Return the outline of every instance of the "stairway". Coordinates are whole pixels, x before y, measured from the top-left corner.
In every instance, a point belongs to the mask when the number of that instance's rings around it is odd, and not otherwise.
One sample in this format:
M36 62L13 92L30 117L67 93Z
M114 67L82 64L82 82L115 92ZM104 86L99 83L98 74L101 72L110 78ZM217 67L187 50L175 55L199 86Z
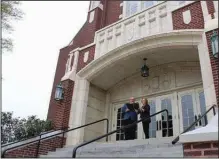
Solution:
M95 158L100 157L104 157L108 158L109 157L163 157L165 158L170 157L168 158L175 157L183 157L183 149L181 144L171 145L172 138L165 138L167 139L162 139L138 140L124 141L120 141L104 143L97 142L90 144L87 145L78 149L76 157L78 158L81 157L91 157ZM41 155L40 157L52 158L54 157L63 158L72 157L72 153L74 146L68 146L63 148L59 148L54 152L50 152L46 155Z

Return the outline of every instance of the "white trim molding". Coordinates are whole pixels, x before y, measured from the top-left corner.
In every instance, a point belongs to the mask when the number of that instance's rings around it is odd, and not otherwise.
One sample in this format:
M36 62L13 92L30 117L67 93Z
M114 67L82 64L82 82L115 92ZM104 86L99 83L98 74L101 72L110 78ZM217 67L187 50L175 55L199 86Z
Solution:
M193 29L189 30L178 30L154 35L139 39L123 45L113 50L112 50L101 56L87 65L81 70L78 73L79 76L85 78L90 81L95 76L102 70L109 66L108 64L110 63L110 65L115 62L120 60L125 57L133 55L144 50L145 51L149 49L156 49L159 47L169 46L180 45L190 45L197 46L200 42L202 38L202 35L204 30L202 29Z
M79 55L79 51L75 51L74 53L70 52L72 58L72 56L74 56L74 60L73 65L70 71L66 72L65 75L61 78L61 82L62 81L69 79L73 81L75 81L75 79L77 68L78 61Z
M218 19L216 18L211 20L210 20L205 23L205 32L207 32L218 28Z
M90 43L92 44L89 44L80 48L80 47L77 48L71 51L71 52L80 51L88 48L96 44L94 43Z

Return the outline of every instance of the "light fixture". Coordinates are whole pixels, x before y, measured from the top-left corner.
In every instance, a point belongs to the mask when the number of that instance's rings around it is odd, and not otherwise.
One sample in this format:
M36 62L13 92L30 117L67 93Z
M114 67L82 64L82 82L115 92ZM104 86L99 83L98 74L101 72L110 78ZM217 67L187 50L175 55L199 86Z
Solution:
M212 53L215 58L218 58L218 35L215 30L214 32L213 30L213 35L211 37L211 43Z
M63 98L64 93L64 89L62 85L61 86L61 82L56 86L55 95L55 100L58 101L62 100Z
M144 77L148 77L149 75L149 69L147 65L146 66L146 62L147 58L142 59L144 60L144 64L141 68L141 76Z

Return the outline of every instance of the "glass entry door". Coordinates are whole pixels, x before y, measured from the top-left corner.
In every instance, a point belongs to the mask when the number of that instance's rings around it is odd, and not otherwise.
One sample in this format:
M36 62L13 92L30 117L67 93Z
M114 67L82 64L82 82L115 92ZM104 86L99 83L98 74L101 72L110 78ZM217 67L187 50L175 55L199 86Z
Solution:
M162 110L167 109L169 114L169 118L168 127L167 129L167 117L166 112L162 112L162 113L157 115L157 122L156 120L157 125L156 130L157 138L169 137L173 136L174 132L174 127L173 125L177 126L176 122L173 121L173 116L177 117L176 113L177 113L173 107L174 101L173 94L169 95L166 95L158 97L157 98L157 112L161 111Z
M196 89L195 91L196 95L197 111L197 116L198 118L202 116L206 111L206 106L205 101L204 90L202 89ZM206 115L198 124L197 126L199 127L204 126L208 124L208 119Z
M113 113L112 111L113 116L112 127L112 131L118 129L122 127L123 123L123 116L124 116L121 109L123 105L124 104L114 104L113 109ZM112 140L115 141L124 140L124 131L120 131L112 135Z
M181 118L180 119L180 131L182 132L187 128L195 121L204 113L206 112L205 98L203 89L193 89L191 90L190 90L178 93L179 101L178 99L179 105L179 109ZM207 117L205 117L198 123L189 130L193 130L199 127L205 126L206 125L208 121Z
M125 104L115 104L113 108L113 119L112 130L115 130L121 128L123 125L124 127L123 122L124 114L122 112L122 106ZM120 130L120 131L115 133L115 135L113 135L112 140L115 141L125 140L125 137L124 130ZM136 133L135 137L136 136L135 138L137 139L137 130L138 130L137 128L135 135ZM135 101L138 102L140 101ZM139 124L141 124L140 122ZM138 128L138 125L137 126Z
M152 116L154 117L151 117L151 122L149 126L149 138L156 138L157 135L156 134L157 129L156 116ZM148 100L150 107L150 113L151 115L157 112L156 109L156 99L154 98L155 99L150 99ZM142 136L145 137L145 135Z

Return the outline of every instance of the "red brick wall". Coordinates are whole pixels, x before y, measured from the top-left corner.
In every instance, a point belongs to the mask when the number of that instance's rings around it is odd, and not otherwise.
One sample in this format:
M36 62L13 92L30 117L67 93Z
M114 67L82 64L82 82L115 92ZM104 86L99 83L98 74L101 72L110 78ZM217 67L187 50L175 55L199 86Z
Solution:
M55 114L54 123L56 129L63 128L67 128L68 126L69 118L70 114L71 104L73 93L74 85L74 81L70 80L66 80L62 82L62 85L64 89L64 99L61 101L57 101L56 104L56 110Z
M62 119L61 115L63 112L63 103L58 103L54 100L55 90L56 85L59 84L59 83L65 72L65 66L67 61L68 55L70 51L76 48L85 46L91 43L93 43L95 32L96 31L100 29L100 28L113 23L119 20L119 15L121 14L121 10L122 10L120 6L121 1L116 1L102 0L101 2L106 9L104 12L99 8L93 9L95 10L95 14L93 22L89 23L90 12L88 13L86 21L82 27L78 32L73 39L73 44L69 46L65 47L60 50L55 76L53 84L52 89L47 119L51 120L55 123L55 127L60 127ZM77 71L81 70L83 67L94 59L94 56L95 46L93 46L89 48L84 50L79 53L79 58ZM83 61L83 57L84 53L88 50L90 50L89 57L88 61L85 64ZM73 58L72 61L71 65L73 65ZM70 102L70 99L67 100ZM67 122L67 118L66 121L64 122Z
M99 8L94 9L95 12L94 17L94 19L90 24L89 21L90 14L91 12L88 13L87 20L80 30L78 32L73 39L73 45L72 45L68 47L72 50L76 48L85 46L91 43L93 43L94 39L95 31L99 30L100 28L102 16L102 10Z
M172 13L173 28L174 30L187 29L203 29L204 27L204 19L202 10L200 1L198 1L196 2L191 4L174 11ZM190 10L191 14L191 22L189 24L185 24L183 21L183 12L189 10Z
M65 66L67 61L68 55L72 50L76 48L85 46L93 42L95 33L95 31L100 29L102 15L102 11L100 8L96 8L93 22L89 23L90 12L88 13L87 20L85 23L73 39L73 45L68 46L60 50L60 52L56 69L55 78L53 83L50 101L47 119L52 120L55 125L55 127L60 127L62 121L64 121L61 114L63 113L63 103L58 103L54 100L55 90L56 85L60 82L62 77L64 76L65 70ZM93 58L94 54L94 50L91 49L91 57L89 56L88 64ZM79 70L84 67L85 64L81 63L80 62L78 71ZM71 102L72 97L71 99L70 97L67 102ZM79 56L81 57L83 53L83 51L82 51ZM68 115L68 111L71 111L67 109L66 112ZM66 117L65 121L66 123L68 119ZM73 65L73 58L71 64ZM74 89L72 88L74 87L70 88L68 89ZM67 114L63 115L66 116L66 115ZM69 105L71 104L66 104Z
M10 158L17 158L26 157L31 158L35 157L37 149L37 143L32 143L34 144L29 144L29 145L14 149L7 152L6 151L5 157ZM50 151L55 151L57 147L58 148L61 148L62 140L63 138L61 137L55 137L45 140L41 141L39 151L39 155L45 155ZM64 138L63 142L65 145L65 138Z
M219 107L219 77L218 79L219 73L219 60L213 57L211 45L211 41L210 38L213 33L213 31L210 31L206 33L206 37L208 46L209 53L211 64L213 76L215 89L216 93L217 100L217 104ZM215 30L218 34L219 29Z
M210 157L219 157L218 152L219 154L218 147L218 141L213 141L215 142L211 141L213 142L208 142L192 143L188 143L183 145L184 153L184 157L207 157L205 158Z
M106 15L105 26L109 25L119 20L120 13L121 15L122 13L122 7L120 7L120 3L123 2L119 0L117 1L108 0L107 2Z
M52 121L54 124L55 119L55 115L59 106L58 106L56 101L54 100L55 94L56 85L58 85L60 83L61 79L64 75L66 66L66 64L68 57L69 52L70 52L68 47L61 49L59 55L57 64L56 68L54 81L52 87L51 95L50 100L48 111L47 119Z
M77 69L77 73L79 71L83 68L89 63L92 61L93 61L95 52L95 46L92 46L88 48L81 51L80 51L79 55ZM84 61L84 56L85 52L86 52L89 51L89 54L88 59L86 63Z
M215 10L213 1L206 1L207 5L208 13L211 14L212 19L214 19L214 14Z

